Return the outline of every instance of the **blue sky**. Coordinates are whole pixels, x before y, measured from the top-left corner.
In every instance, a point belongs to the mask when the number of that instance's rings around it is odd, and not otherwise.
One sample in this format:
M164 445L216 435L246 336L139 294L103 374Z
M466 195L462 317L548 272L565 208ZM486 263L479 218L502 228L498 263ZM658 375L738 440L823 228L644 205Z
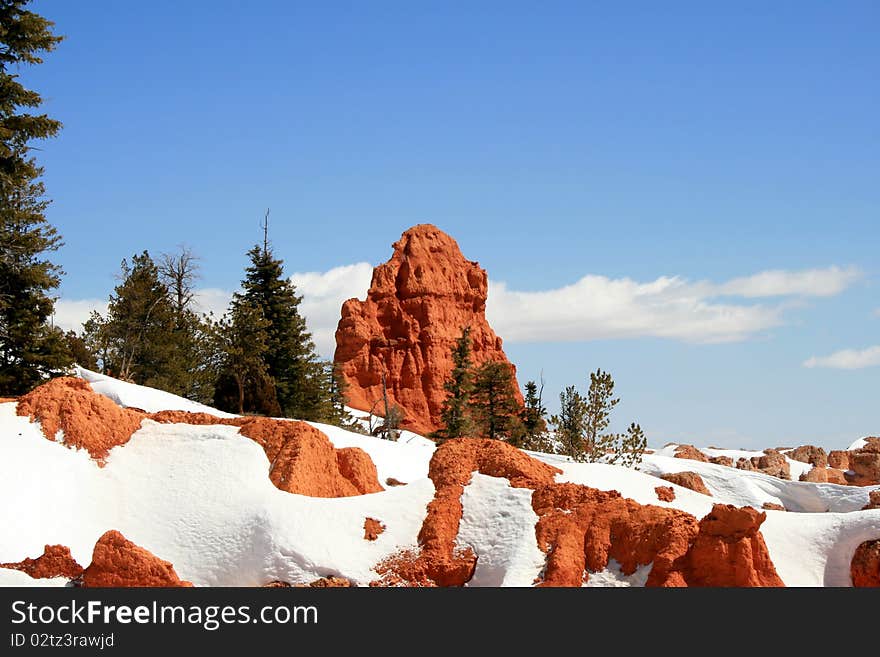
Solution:
M671 440L749 448L808 442L840 448L866 433L879 433L880 331L877 249L880 239L880 42L876 37L880 6L876 2L602 3L309 2L34 2L68 38L42 66L21 71L26 82L44 94L46 110L66 124L58 139L42 144L51 219L66 241L57 258L65 268L58 322L72 323L111 291L120 260L145 248L156 253L186 242L201 256L205 305L216 308L237 284L266 206L272 209L272 240L280 257L306 293L310 324L326 346L342 295L364 295L369 266L386 260L399 233L414 223L432 222L456 237L466 256L480 262L493 282L489 313L524 381L544 371L551 408L562 386L584 383L597 366L612 371L622 398L617 424L640 421L654 444Z

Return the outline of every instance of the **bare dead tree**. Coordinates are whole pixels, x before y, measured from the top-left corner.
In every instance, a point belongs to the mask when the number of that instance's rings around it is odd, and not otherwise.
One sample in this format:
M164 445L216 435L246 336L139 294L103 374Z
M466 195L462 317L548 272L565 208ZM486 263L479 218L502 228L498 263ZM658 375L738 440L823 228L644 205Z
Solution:
M159 258L158 267L160 279L168 288L178 316L189 308L194 296L194 283L200 276L199 258L187 245L179 245L177 253L162 253Z

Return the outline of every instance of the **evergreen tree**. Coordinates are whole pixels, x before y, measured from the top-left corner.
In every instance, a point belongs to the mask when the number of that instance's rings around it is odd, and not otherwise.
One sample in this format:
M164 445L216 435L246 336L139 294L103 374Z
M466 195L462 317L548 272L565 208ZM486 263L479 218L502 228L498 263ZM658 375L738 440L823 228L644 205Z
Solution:
M620 400L614 397L614 382L610 374L600 369L590 375L590 388L586 398L580 395L574 386L568 386L560 396L561 408L560 414L550 419L554 426L557 440L564 452L576 461L620 463L628 468L640 463L647 444L646 438L639 424L632 423L625 434L604 433L610 425L611 413Z
M300 298L290 280L284 277L282 261L275 258L265 239L263 245L254 247L247 253L251 263L247 268L242 285L243 291L235 296L236 302L245 302L260 308L267 323L267 349L264 357L268 375L274 382L278 401L283 415L307 420L318 419L321 414L322 401L329 396L327 382L304 318L299 313Z
M321 374L324 378L322 387L328 393L319 400L319 414L316 420L325 423L351 430L360 430L361 426L355 421L346 408L348 383L344 379L339 365L329 361L320 362Z
M518 435L520 406L516 399L516 391L512 372L509 363L489 361L477 368L473 375L473 384L469 402L469 408L477 434L493 439L505 439L510 440L512 436Z
M540 390L534 381L528 381L525 386L524 403L520 416L522 431L522 440L519 446L538 451L546 451L549 447L547 436L547 424L545 419L547 411L542 402L543 380Z
M594 462L604 457L609 451L614 452L615 435L602 433L609 427L611 414L615 406L619 403L620 399L613 396L614 388L614 382L610 374L599 369L594 373L589 374L591 382L586 402L586 429L584 441L584 459L590 462Z
M441 410L441 419L443 426L431 435L434 439L443 440L471 435L473 423L470 414L469 404L472 387L472 372L470 327L465 327L452 350L453 370L444 385L447 395Z
M265 359L268 351L269 323L265 318L260 307L242 298L236 298L232 304L229 312L218 322L215 333L218 344L218 350L222 355L221 380L218 384L214 403L217 408L240 414L254 411L269 415L280 415L274 388L268 373Z
M31 155L30 141L56 136L62 124L44 114L30 113L27 109L39 108L43 100L39 94L24 87L18 80L17 67L42 63L41 53L52 51L62 38L51 33L53 23L26 9L27 0L1 0L0 5L0 395L22 394L48 377L61 373L72 362L63 332L47 323L54 310L54 299L48 293L59 286L60 268L45 258L45 253L59 249L60 237L43 216L49 202L44 197L44 185L40 180L43 170Z
M174 309L169 297L168 289L160 279L157 266L146 250L132 258L131 265L124 259L121 265L120 283L111 294L106 317L94 312L86 326L86 341L100 358L103 372L130 382L179 393L179 382L186 364L179 361L173 332L176 324Z
M562 451L573 459L580 460L585 451L584 442L584 436L586 428L587 418L586 402L574 386L568 386L560 394L560 413L551 417L551 422L554 426L557 441Z
M73 363L90 370L97 370L98 366L96 357L83 337L78 334L75 331L71 330L64 334L68 350L72 357Z

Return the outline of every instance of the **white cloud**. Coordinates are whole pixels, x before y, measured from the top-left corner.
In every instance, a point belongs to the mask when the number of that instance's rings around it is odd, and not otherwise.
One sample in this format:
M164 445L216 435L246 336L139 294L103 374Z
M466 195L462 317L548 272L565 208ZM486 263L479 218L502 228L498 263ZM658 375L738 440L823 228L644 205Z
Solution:
M553 290L534 292L520 292L507 289L505 283L491 283L487 314L493 327L507 342L576 341L611 338L661 337L696 342L726 342L743 340L754 334L783 323L782 307L711 302L711 287L704 284L692 284L677 277L662 277L648 283L640 283L627 278L615 279L599 276L586 276L574 284Z
M233 292L218 288L204 288L195 291L193 299L194 308L197 312L207 314L212 314L215 320L220 319L227 311Z
M301 314L306 318L308 326L313 335L318 351L323 357L332 358L335 348L335 332L340 316L341 307L344 301L354 297L365 298L371 282L373 266L365 262L337 267L324 272L299 272L292 274L290 278L303 298L300 307Z
M811 357L802 364L808 368L826 368L851 370L877 366L880 366L880 346L874 346L861 350L848 349L835 352L827 356L821 357Z
M340 316L340 309L345 300L355 297L365 298L372 276L373 266L363 262L333 268L325 272L294 272L290 277L302 299L299 312L306 318L309 329L312 333L318 351L323 357L332 358L335 347L335 332ZM203 312L213 312L216 319L225 313L233 293L227 290L212 288L207 288L196 291L195 300L199 310Z
M840 293L861 277L861 272L855 267L841 268L834 266L823 269L814 269L799 271L769 270L751 276L734 279L716 288L719 294L751 298L790 296L819 297L830 297Z
M104 299L60 299L55 302L55 312L52 319L55 325L66 331L71 330L81 332L83 323L88 320L92 311L97 311L102 314L106 312L108 301Z
M860 277L856 269L830 267L803 271L768 271L718 284L665 276L646 282L589 275L570 285L544 291L526 292L509 289L504 282L491 281L486 314L494 329L508 342L536 342L575 341L611 338L658 337L693 342L727 342L744 340L785 323L785 313L797 298L830 296L842 291ZM334 268L324 272L297 272L290 277L303 297L301 308L321 356L331 357L335 348L335 332L343 301L353 297L364 298L370 285L373 267L369 263L362 262ZM224 314L232 292L211 288L197 291L196 300L201 311L213 311L216 318ZM94 300L69 301L68 316L76 309L84 320ZM762 297L780 297L771 304L751 301Z

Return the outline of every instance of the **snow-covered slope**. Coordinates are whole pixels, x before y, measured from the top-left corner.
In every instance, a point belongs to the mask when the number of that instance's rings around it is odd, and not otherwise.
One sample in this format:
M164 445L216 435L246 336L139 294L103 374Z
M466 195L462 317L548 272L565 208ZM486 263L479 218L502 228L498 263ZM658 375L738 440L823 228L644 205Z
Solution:
M193 426L145 421L127 444L112 449L102 469L85 453L45 439L38 424L16 415L15 403L0 404L0 527L0 562L14 562L41 554L45 544L67 544L77 562L88 565L95 542L107 529L117 529L132 541L173 564L180 577L199 585L254 586L277 580L300 584L328 575L342 575L362 586L377 578L376 564L402 550L413 549L435 487L427 475L434 443L412 434L395 443L315 423L337 448L358 446L371 456L383 486L389 477L405 483L374 494L332 499L307 497L278 490L269 480L266 452L232 425ZM784 505L790 512L769 511L761 529L777 571L786 584L802 586L849 586L852 554L861 541L880 538L880 510L861 511L871 489L781 480L759 473L675 458L661 450L646 457L640 471L610 465L574 463L562 456L533 454L563 471L556 479L616 491L641 503L678 508L701 518L718 502L761 507L766 501ZM475 473L462 498L463 513L456 544L479 555L471 586L530 586L544 567L545 556L537 547L530 489L511 488L506 480ZM151 411L170 409L224 414L177 397L81 370L94 389L120 405ZM712 493L712 498L660 480L655 475L686 470L699 473ZM590 579L590 584L615 586L645 583L644 568L625 579L613 565ZM22 573L0 569L0 585L55 585L58 581L32 580ZM381 521L387 529L373 541L364 540L364 521L368 517ZM673 502L659 502L655 486L671 485L676 493Z

